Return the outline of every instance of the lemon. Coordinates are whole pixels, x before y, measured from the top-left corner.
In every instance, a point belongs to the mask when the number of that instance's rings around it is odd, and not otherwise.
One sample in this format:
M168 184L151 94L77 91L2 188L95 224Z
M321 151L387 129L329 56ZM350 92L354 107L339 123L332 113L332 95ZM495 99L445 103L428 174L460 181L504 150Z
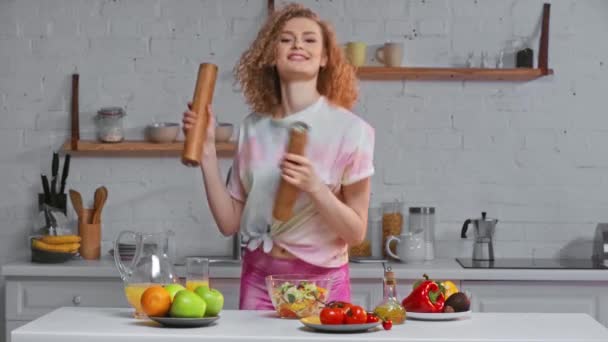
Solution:
M442 287L443 285L444 291L444 297L446 300L453 294L459 292L459 290L455 283L449 280L448 280L441 282Z

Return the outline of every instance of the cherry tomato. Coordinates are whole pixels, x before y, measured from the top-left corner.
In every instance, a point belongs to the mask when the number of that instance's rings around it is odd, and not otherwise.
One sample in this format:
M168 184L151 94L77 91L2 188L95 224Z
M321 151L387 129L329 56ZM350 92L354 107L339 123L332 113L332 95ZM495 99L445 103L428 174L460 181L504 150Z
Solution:
M343 324L345 319L344 315L344 311L340 308L333 308L325 307L320 314L320 320L322 324L332 325L336 325Z
M352 305L354 306L349 307L346 312L345 315L345 323L348 324L363 324L367 322L367 314L365 310L360 306Z
M366 323L375 323L379 322L379 318L378 317L375 313L371 312L367 312L367 319Z
M391 320L386 320L382 322L382 325L385 330L390 330L392 328L392 324L393 325Z
M291 310L287 308L280 308L280 312L279 313L280 317L287 318L296 318L298 317L296 313Z

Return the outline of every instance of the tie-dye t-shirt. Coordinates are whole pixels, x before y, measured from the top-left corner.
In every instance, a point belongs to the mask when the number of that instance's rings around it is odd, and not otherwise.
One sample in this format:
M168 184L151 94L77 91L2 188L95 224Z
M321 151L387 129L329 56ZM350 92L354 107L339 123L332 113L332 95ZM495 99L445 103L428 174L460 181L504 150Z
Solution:
M329 103L323 96L318 101L303 110L280 119L275 119L270 116L254 113L247 116L240 126L237 153L234 159L228 185L228 189L232 197L244 203L240 229L249 250L254 250L262 245L264 252L269 252L275 243L304 261L314 265L326 267L338 267L348 262L347 245L324 220L315 208L307 194L302 191L298 196L294 209L294 218L284 223L273 225L272 213L275 194L281 178L279 165L289 139L289 126L297 121L306 123L309 127L307 147L304 154L312 163L317 174L338 197L342 186L352 184L371 176L374 172L373 160L374 140L374 129L352 112Z

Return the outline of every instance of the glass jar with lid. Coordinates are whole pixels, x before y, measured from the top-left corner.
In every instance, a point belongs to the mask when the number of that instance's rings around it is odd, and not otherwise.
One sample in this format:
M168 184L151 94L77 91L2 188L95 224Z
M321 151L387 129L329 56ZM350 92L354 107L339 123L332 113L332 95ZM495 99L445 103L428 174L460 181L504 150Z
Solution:
M382 203L382 230L383 234L382 245L384 247L389 236L400 236L404 222L403 208L404 210L404 203L397 199L391 202L386 202ZM395 253L396 244L391 244L390 249ZM387 251L383 249L384 257L388 257Z
M126 114L124 110L120 107L104 107L99 110L96 117L97 125L97 135L99 140L103 142L113 143L120 142L124 139L123 128L123 118Z
M367 232L370 243L371 257L374 259L383 259L383 247L382 214L382 207L373 207L368 209L368 230Z
M435 220L435 207L409 207L409 230L412 234L424 236L425 248L425 260L434 260Z

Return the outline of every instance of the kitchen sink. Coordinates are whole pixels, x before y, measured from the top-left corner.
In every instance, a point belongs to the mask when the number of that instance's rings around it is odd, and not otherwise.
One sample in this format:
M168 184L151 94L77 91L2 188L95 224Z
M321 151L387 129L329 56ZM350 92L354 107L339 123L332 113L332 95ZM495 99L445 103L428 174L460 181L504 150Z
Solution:
M205 258L209 259L209 264L212 265L239 265L241 264L241 260L237 259L232 258L234 257L228 256L225 257L221 256L187 256L190 257ZM175 265L176 266L185 266L185 261L187 257L184 257L183 260L178 261Z

